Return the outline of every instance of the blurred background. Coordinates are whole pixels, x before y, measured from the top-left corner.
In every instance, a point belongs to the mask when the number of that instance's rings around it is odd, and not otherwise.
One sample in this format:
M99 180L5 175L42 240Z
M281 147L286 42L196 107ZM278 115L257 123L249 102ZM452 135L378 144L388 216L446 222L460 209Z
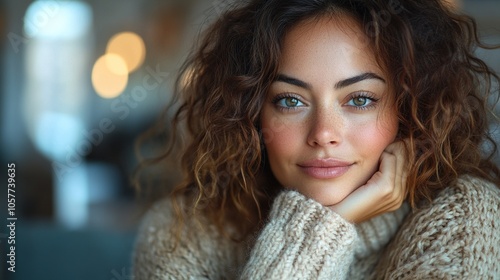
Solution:
M137 163L134 153L134 141L138 135L153 124L170 98L174 79L179 68L200 30L223 11L230 0L118 0L56 1L6 0L0 2L0 111L1 213L0 245L2 249L0 268L0 279L105 279L120 280L131 279L131 252L138 222L145 206L138 202L129 179ZM451 2L459 9L475 17L485 43L500 44L500 0L463 0ZM7 166L10 162L15 164L16 184L15 194L16 240L16 273L7 272L7 254L9 230L7 226ZM487 61L496 71L500 73L500 51L478 50L478 55ZM496 140L500 143L500 128L497 121L490 125Z

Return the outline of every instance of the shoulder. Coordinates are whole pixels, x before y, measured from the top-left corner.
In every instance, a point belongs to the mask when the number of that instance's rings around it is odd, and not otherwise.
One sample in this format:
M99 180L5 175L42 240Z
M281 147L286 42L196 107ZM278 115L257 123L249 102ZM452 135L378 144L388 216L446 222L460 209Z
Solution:
M142 218L141 222L138 229L133 257L133 266L134 276L139 279L161 279L168 267L169 258L168 255L172 253L174 242L169 242L174 236L173 226L175 225L174 220L173 210L171 205L169 199L164 199L155 203L146 213Z
M443 189L438 194L431 202L426 202L414 209L407 219L405 226L408 230L419 231L426 231L423 233L439 232L445 229L451 229L455 230L446 234L450 234L460 229L470 229L470 226L487 226L497 222L498 208L500 204L500 188L486 180L470 176L462 176L453 184Z
M500 188L486 180L470 176L462 176L453 184L444 189L430 202L414 210L412 217L413 222L429 232L447 230L446 236L455 233L460 234L470 233L476 229L484 234L494 234L498 237L499 234L498 227L495 229L490 226L498 223L497 219L500 202ZM477 238L477 236L471 236L468 234L467 238Z
M142 218L139 227L139 234L144 234L147 232L156 232L160 229L167 225L171 225L174 221L173 208L170 199L166 198L158 201L149 208Z
M476 208L493 207L496 206L497 208L500 201L500 188L492 183L483 179L466 175L459 178L456 183L442 190L430 205L430 207L435 207L442 204L448 205L452 207L457 204L476 210L481 210Z
M470 176L462 176L454 184L447 187L438 194L433 201L422 205L409 214L396 236L391 242L384 260L380 265L389 268L380 267L390 278L407 279L446 279L450 278L469 279L481 279L500 274L500 269L495 262L500 256L500 221L497 217L500 203L500 189L490 182Z
M480 236L469 235L476 232L480 235L492 235L499 236L497 217L500 203L500 189L492 183L482 179L470 176L461 176L454 184L447 187L440 192L432 201L421 206L414 210L410 217L411 223L406 225L409 229L416 232L421 231L422 236L428 236L435 233L442 237L444 241L454 242L459 240L463 241L469 238L476 238L477 241L481 240ZM494 229L492 225L497 225Z
M218 278L220 274L229 271L235 266L232 262L236 259L234 243L220 235L217 230L202 217L195 218L191 217L184 222L184 226L178 227L175 211L169 197L154 204L144 216L138 230L133 257L133 275L138 279L188 279L194 277L205 276L209 278Z

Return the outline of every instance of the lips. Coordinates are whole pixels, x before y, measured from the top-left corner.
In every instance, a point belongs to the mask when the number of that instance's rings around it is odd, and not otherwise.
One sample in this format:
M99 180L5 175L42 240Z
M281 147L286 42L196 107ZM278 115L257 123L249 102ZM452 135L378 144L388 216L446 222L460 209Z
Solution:
M299 163L298 165L301 171L310 176L319 179L331 179L339 177L346 173L350 169L354 163L331 158L327 159L314 159Z

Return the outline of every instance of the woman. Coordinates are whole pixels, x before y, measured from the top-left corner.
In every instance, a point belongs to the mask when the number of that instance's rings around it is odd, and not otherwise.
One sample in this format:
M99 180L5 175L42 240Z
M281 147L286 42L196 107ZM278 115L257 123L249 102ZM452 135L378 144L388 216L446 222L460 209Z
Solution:
M189 75L189 83L177 86L181 104L173 120L174 128L185 124L188 138L182 157L184 181L175 188L170 198L157 203L144 218L137 241L134 258L134 273L137 279L486 279L500 277L500 225L497 218L500 201L500 170L483 151L487 146L492 155L497 148L487 135L487 103L491 80L499 78L471 52L478 43L474 21L468 17L456 15L438 0L401 1L255 0L227 12L207 30L202 43L186 64L180 79Z

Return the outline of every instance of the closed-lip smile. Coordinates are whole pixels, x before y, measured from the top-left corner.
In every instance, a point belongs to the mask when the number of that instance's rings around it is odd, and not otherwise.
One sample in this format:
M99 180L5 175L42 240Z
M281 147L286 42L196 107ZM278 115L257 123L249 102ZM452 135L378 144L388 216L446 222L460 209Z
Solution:
M334 178L339 177L346 173L354 163L341 160L333 158L328 158L324 159L314 159L301 162L297 164L302 172L308 175L317 179L330 179Z

